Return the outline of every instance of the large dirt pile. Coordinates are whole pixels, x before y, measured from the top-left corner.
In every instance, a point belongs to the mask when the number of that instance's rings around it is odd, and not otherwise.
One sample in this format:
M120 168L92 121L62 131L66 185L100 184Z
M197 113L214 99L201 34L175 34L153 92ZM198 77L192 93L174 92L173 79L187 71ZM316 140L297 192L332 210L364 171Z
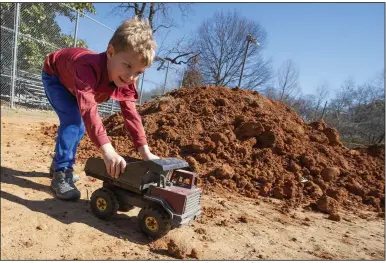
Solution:
M338 131L327 126L323 121L307 124L293 111L281 103L266 98L256 92L212 86L194 88L177 90L144 105L139 108L152 152L162 157L179 157L188 161L194 171L197 171L204 180L206 189L215 190L227 190L255 198L261 195L288 200L288 205L310 203L319 210L334 215L339 207L366 207L379 211L384 210L384 147L374 147L367 150L351 150L344 147L340 141ZM139 157L124 127L122 116L118 113L103 120L116 150L123 155ZM78 160L84 161L87 157L99 155L87 136L81 143L78 153ZM51 129L48 133L55 136Z

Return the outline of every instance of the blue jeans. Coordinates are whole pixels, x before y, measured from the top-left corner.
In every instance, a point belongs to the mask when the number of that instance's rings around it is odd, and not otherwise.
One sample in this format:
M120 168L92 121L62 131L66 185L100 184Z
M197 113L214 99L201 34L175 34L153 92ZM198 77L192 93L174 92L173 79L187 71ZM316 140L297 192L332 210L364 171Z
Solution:
M64 170L64 168L73 168L76 153L79 143L83 137L85 132L85 127L81 117L76 97L65 87L61 83L58 77L49 75L43 71L42 76L42 80L45 92L49 102L59 117L59 121L58 134L56 140L54 163L55 165L55 171Z

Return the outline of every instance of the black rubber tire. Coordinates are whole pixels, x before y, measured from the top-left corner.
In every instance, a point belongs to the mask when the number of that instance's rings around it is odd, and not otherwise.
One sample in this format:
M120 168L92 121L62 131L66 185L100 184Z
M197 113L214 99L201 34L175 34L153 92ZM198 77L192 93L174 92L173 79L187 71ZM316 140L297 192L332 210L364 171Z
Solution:
M155 206L147 206L149 207L142 208L139 213L138 216L140 227L143 232L148 236L152 237L153 238L159 238L167 234L171 228L171 222L170 217L166 211L161 207ZM146 219L150 217L157 222L157 229L152 230L147 227Z
M115 195L118 201L119 206L118 211L123 212L128 212L134 208L134 206L125 203L120 201L119 198L120 200L118 193ZM112 191L117 188L117 187L106 182L103 182L103 187L108 189Z
M119 206L118 211L123 212L127 212L133 209L134 207L135 206L124 204L119 204Z
M117 213L119 207L117 199L114 193L110 190L106 188L102 187L95 191L92 195L90 200L90 204L92 212L99 218L102 219L109 219L109 218ZM99 203L99 205L98 206L98 202L104 202L103 204ZM103 200L97 200L101 198Z

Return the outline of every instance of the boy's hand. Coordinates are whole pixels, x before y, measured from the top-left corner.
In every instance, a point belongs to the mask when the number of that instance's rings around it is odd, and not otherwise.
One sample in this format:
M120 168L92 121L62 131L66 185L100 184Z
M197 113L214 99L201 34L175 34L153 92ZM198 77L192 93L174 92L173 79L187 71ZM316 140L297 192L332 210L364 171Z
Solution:
M151 153L148 153L143 156L141 157L145 160L148 160L159 159L161 158Z
M144 145L140 147L139 146L138 150L142 158L142 159L147 160L159 159L161 158L151 153L148 147L148 145Z
M118 178L120 174L124 172L126 167L126 162L123 157L122 157L116 153L111 143L107 143L107 144L102 145L100 149L106 166L107 172L114 178Z

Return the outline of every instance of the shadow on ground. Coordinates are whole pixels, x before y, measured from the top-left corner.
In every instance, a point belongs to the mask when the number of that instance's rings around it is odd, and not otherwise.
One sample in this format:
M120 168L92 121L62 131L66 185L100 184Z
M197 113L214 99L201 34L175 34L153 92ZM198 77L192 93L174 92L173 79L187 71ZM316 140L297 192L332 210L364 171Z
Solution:
M9 184L16 185L20 187L48 193L53 197L42 200L28 200L4 191L2 186L1 193L1 197L7 200L24 206L33 211L46 214L52 218L61 222L64 224L81 223L85 224L109 235L129 241L141 245L145 245L153 241L142 233L138 225L138 219L134 216L129 216L123 213L118 214L106 221L98 218L93 215L90 208L88 200L83 199L73 202L63 201L55 198L49 186L37 183L21 177L49 177L48 173L30 172L20 171L5 167L1 167L1 184Z

